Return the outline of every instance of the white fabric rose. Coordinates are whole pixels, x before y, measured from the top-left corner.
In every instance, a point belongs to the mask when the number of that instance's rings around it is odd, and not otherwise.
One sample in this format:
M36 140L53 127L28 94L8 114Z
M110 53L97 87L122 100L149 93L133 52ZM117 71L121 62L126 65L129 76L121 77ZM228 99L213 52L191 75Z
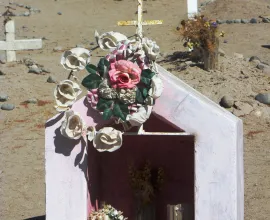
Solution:
M147 38L143 38L142 44L145 51L150 61L155 61L160 52L160 48L156 43L156 42L151 40Z
M140 126L150 117L152 110L153 107L152 106L144 105L146 106L141 106L138 110L138 111L132 114L128 115L127 116L126 120L133 126Z
M73 110L70 110L65 112L65 118L61 126L60 131L62 135L70 139L74 139L76 140L82 137L83 132L85 132L86 128L85 124L79 114L79 113L74 112Z
M90 142L93 141L94 137L95 139L96 133L95 127L89 127L87 130L88 139Z
M78 84L70 80L63 80L57 85L54 91L54 94L56 102L56 110L60 112L67 110L71 105L73 105L77 98L80 94L82 92Z
M111 152L115 151L121 147L122 143L122 132L115 129L111 127L105 127L99 130L94 138L93 142L93 146L100 152L102 152L106 151Z
M103 33L105 34L99 35L97 31L95 31L95 36L97 43L102 50L105 50L116 49L117 46L119 42L126 40L128 40L128 38L124 35L118 32L112 32L114 31Z
M85 67L90 61L90 51L84 48L73 48L72 50L66 51L62 54L61 60L60 64L61 63L65 69L75 71L83 70Z
M149 91L148 92L149 96L153 97L153 99L156 99L160 97L163 91L164 87L163 83L159 76L157 74L153 76L151 80L151 87Z

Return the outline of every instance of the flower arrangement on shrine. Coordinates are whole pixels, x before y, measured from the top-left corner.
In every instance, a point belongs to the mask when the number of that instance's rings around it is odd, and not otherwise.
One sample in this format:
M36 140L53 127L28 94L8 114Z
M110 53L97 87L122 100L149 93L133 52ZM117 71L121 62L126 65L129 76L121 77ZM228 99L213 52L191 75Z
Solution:
M218 25L216 21L207 18L203 15L200 16L196 16L190 19L181 21L181 28L179 28L180 34L183 38L184 42L184 46L189 48L189 50L193 50L201 52L199 56L204 58L204 66L206 70L215 69L217 65L218 59L218 51L219 43L218 36L224 37L224 32L218 33Z
M128 219L124 217L122 212L117 210L110 205L106 205L101 209L100 209L97 211L91 213L89 219L90 220L126 220Z
M60 112L65 112L65 117L60 130L62 135L68 138L73 139L88 138L89 141L93 141L93 146L100 152L107 151L111 152L120 148L122 144L122 137L123 131L127 131L133 127L140 127L149 118L156 100L162 94L163 88L163 83L159 76L155 61L159 53L159 46L153 41L147 38L142 38L130 40L123 34L115 32L110 32L100 35L96 31L95 36L99 47L104 50L109 50L108 54L100 59L96 66L90 62L91 52L83 48L74 48L63 53L61 59L61 64L65 69L70 71L68 78L60 82L55 88L54 93L56 104L56 110ZM103 127L97 132L94 127L90 127L86 124L78 113L72 110L72 106L82 92L74 72L85 70L89 73L80 83L88 90L86 95L86 99L89 103L89 107L94 109L101 114L103 119L109 122L123 125L123 130L117 130L112 127ZM70 80L72 76L74 80Z
M137 202L137 216L141 216L142 218L140 219L149 219L150 220L150 216L154 216L155 214L155 210L148 209L150 208L152 204L154 209L154 202L156 197L158 193L161 189L163 185L164 181L164 169L160 167L156 169L152 168L151 165L150 161L147 161L142 167L141 169L136 169L132 164L129 168L129 178L131 187L133 191L134 196ZM149 212L149 211L154 213L146 213ZM148 218L143 217L148 216Z

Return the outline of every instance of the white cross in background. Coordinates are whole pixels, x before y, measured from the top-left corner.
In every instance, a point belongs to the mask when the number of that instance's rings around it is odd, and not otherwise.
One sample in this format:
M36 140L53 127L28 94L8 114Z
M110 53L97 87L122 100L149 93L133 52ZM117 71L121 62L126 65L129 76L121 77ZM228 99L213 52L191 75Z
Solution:
M6 41L0 41L0 50L5 50L6 52L6 58L7 62L17 61L16 60L16 50L24 50L37 49L41 49L42 47L42 39L33 39L19 40L15 40L15 25L14 20L9 20L5 25L5 31Z
M154 20L142 21L142 13L143 15L142 6L142 0L138 0L138 20L136 21L120 21L118 22L118 26L137 26L137 34L141 39L143 36L142 32L143 34L142 27L144 25L152 25L161 24L164 22L161 20Z
M194 15L198 13L198 0L187 0L187 10L188 18L190 18L194 16Z

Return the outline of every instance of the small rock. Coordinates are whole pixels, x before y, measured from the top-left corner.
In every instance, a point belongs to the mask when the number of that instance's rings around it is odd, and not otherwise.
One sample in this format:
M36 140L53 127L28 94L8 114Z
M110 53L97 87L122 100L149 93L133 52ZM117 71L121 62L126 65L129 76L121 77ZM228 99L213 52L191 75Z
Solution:
M224 43L228 43L228 41L226 40L224 40Z
M48 83L56 83L56 80L53 78L55 77L49 76L47 80Z
M217 23L219 24L223 24L227 22L224 20L217 19Z
M42 37L42 40L50 40L48 38L44 37Z
M235 53L234 52L234 57L240 59L244 59L244 58L243 54Z
M4 103L3 105L2 103L1 109L4 110L5 110L9 111L14 109L15 107L15 105L13 104Z
M253 114L257 117L260 117L265 119L269 121L270 119L270 108L266 106L261 106L263 107L257 107Z
M52 50L55 52L62 52L63 51L63 47L59 46L56 47Z
M263 70L268 67L270 67L268 65L261 63L260 62L257 66L258 69Z
M31 12L40 13L41 11L41 10L33 8L30 9Z
M222 97L219 104L221 104L219 105L225 108L231 108L234 104L234 99L231 97L226 95Z
M264 23L270 23L270 18L263 18L262 21Z
M28 65L28 67L33 65L37 63L36 62L29 58L23 58L23 62L27 67Z
M260 62L262 61L256 56L252 56L249 60L249 62L256 60L258 60Z
M37 65L33 65L29 67L29 71L27 72L32 73L38 74L42 73L42 71Z
M95 42L91 42L90 45L95 45Z
M262 111L257 109L256 112L255 110L253 114L257 117L261 117L263 113L262 112Z
M3 75L5 75L0 69L0 76Z
M264 104L270 104L270 93L259 93L255 98L256 100Z
M35 104L39 101L35 98L31 98L27 100L26 103L33 104Z
M232 24L233 22L233 20L226 20L227 25L228 24Z
M241 19L241 23L247 24L248 22L249 24L249 20L247 19Z
M4 94L0 94L0 102L4 102L8 100L8 95Z
M236 19L232 21L235 23L241 23L241 19Z
M59 12L56 14L61 15L62 15L62 12Z
M51 71L43 67L41 69L42 72L47 73L51 73Z
M30 12L28 11L26 12L25 13L24 11L23 16L30 16Z
M201 5L201 6L205 6L206 4L206 2L202 2Z
M256 18L252 18L250 21L250 23L254 23L252 24L257 23L257 19Z

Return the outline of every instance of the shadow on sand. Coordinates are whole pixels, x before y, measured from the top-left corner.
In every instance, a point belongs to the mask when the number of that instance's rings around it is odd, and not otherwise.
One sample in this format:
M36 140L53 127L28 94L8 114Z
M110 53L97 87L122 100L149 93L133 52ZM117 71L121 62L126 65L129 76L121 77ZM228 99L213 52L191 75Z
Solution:
M23 220L45 220L46 218L46 216L44 215L42 216L38 216L25 219Z

